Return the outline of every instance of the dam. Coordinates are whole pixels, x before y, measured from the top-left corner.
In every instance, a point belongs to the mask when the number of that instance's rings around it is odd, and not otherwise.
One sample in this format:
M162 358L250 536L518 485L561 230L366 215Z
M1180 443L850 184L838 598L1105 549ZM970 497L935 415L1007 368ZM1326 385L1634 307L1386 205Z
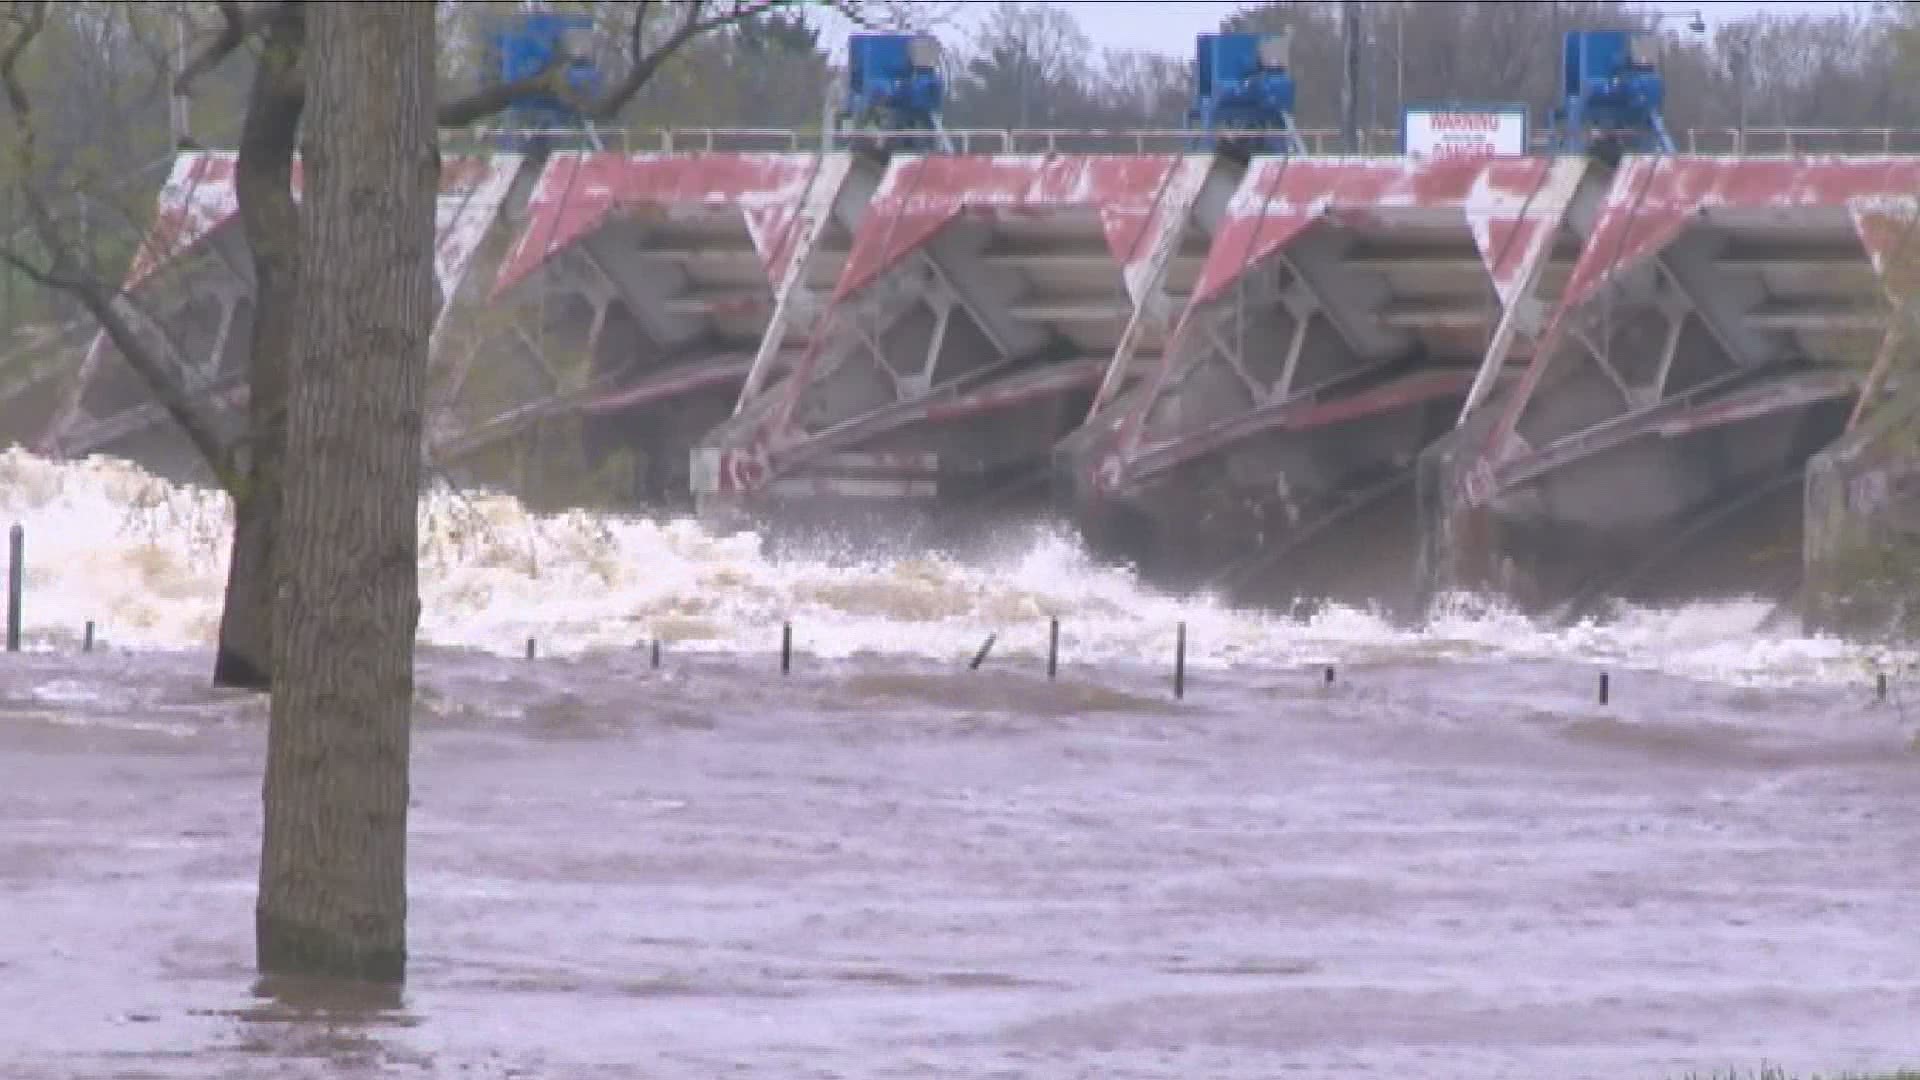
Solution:
M1500 109L1425 127L1485 145L1341 154L1338 134L1293 129L1282 108L1251 142L1219 132L884 131L850 139L772 130L676 130L510 152L448 152L442 174L429 422L430 467L459 485L509 492L536 508L688 513L757 529L948 538L1011 515L1067 519L1101 556L1133 565L1158 585L1266 605L1333 600L1411 614L1445 592L1497 594L1530 611L1580 616L1605 603L1760 595L1826 618L1852 552L1909 537L1916 452L1900 438L1911 409L1902 287L1920 192L1920 132L1666 131L1657 118L1590 139L1546 131L1505 143ZM242 415L252 280L232 187L233 153L181 154L124 287L184 361L194 393ZM106 338L42 345L71 354L0 409L0 437L54 457L121 455L174 479L204 478L191 449ZM1285 51L1261 54L1261 78L1282 75ZM1614 41L1574 33L1572 51Z

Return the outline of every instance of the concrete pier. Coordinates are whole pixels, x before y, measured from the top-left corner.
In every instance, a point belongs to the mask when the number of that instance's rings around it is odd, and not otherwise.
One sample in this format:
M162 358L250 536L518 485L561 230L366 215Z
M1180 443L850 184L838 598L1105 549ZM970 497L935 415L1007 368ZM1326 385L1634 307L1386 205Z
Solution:
M1805 466L1845 432L1870 372L1888 367L1898 343L1889 326L1886 269L1899 255L1905 233L1886 224L1887 204L1920 189L1920 157L1740 158L1671 156L1626 158L1522 380L1430 453L1426 466L1424 583L1429 590L1494 589L1534 608L1574 615L1612 597L1655 601L1723 595L1794 596L1801 584Z
M1144 380L1097 412L1062 454L1077 517L1093 541L1171 583L1272 602L1333 598L1405 609L1415 594L1412 463L1423 449L1452 426L1466 403L1484 398L1513 377L1517 344L1580 248L1569 216L1590 171L1584 159L1539 157L1507 160L1275 159L1257 161L1239 187L1168 348Z
M1230 198L1237 168L1205 154L980 155L897 157L891 162L861 226L823 318L786 378L743 394L737 413L694 450L694 491L710 511L846 519L879 500L907 500L920 515L968 508L1009 510L1045 502L1053 447L1080 424L1101 388L1157 355L1185 284L1205 251L1208 226Z
M516 490L547 506L589 504L605 508L686 503L688 446L730 415L740 394L782 377L819 314L822 294L831 289L878 178L878 168L847 153L702 153L681 154L573 153L554 155L539 177L457 373L451 432L436 448L440 461L469 482Z
M188 384L216 403L221 421L232 431L243 425L254 290L251 253L239 221L233 174L237 155L231 151L181 154L160 194L154 218L122 286L136 327ZM30 446L49 455L79 457L101 452L134 458L154 471L178 479L205 479L211 474L104 333L96 333L76 368L62 375L57 405L38 430L22 433ZM475 279L492 277L485 250L523 173L520 155L452 156L443 161L437 228L436 270L443 300L434 333L434 364L440 370L447 360L448 326L460 327L480 293ZM296 159L292 182L298 197L302 172Z

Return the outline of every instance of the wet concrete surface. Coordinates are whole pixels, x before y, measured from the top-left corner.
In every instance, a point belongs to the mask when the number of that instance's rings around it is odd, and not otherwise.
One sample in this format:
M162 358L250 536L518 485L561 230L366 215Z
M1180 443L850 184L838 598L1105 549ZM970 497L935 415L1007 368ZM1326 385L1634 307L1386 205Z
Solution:
M1161 671L1067 668L1055 684L1028 660L990 661L980 672L915 660L811 660L783 681L772 659L676 658L654 673L639 652L529 663L436 650L423 658L414 768L409 983L393 1001L338 987L256 981L251 940L266 713L259 703L206 690L204 652L0 658L0 1077L444 1077L1661 1077L1766 1060L1823 1072L1920 1064L1920 937L1912 927L1920 865L1920 763L1902 714L1859 691L1739 689L1644 673L1616 676L1608 708L1594 703L1594 670L1565 662L1386 660L1343 668L1330 689L1316 667L1197 672L1177 704Z

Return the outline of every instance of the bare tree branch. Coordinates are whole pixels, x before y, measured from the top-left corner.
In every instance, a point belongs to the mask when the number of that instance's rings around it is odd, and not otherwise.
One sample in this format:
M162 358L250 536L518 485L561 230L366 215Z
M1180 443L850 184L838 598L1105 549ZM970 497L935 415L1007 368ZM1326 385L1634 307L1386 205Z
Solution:
M658 0L638 0L627 46L628 59L625 74L612 86L592 100L580 98L566 83L561 58L555 56L543 70L513 83L501 84L441 104L437 116L440 127L461 127L476 123L508 108L517 99L532 94L546 94L571 106L592 121L612 120L680 50L700 36L793 4L794 0L676 0L683 17L665 38L649 49L644 41L652 13L664 5ZM860 0L834 0L829 5L863 26L868 22L860 10Z
M468 96L443 103L438 108L436 117L439 127L464 127L492 116L506 109L517 99L536 93L554 93L561 68L554 64L534 75L513 82L493 85Z
M52 269L39 267L9 249L0 246L0 263L4 263L41 287L71 292L83 287L83 282L56 274Z
M46 27L46 0L10 4L6 10L10 31L4 50L0 50L0 89L13 115L15 129L11 149L20 192L33 233L48 253L50 265L42 271L24 266L12 253L4 253L5 261L36 279L71 293L95 318L126 361L144 380L166 411L174 418L223 484L231 483L230 454L211 417L198 409L177 374L182 365L167 362L146 347L134 325L140 313L116 288L78 269L72 240L60 228L56 217L33 181L39 136L33 106L19 73L20 60ZM163 337L163 351L171 353L169 345Z
M194 82L212 70L266 24L279 8L284 6L285 0L243 6L236 0L219 0L218 6L223 18L222 28L216 37L182 69L175 82L175 93L182 95L189 93Z

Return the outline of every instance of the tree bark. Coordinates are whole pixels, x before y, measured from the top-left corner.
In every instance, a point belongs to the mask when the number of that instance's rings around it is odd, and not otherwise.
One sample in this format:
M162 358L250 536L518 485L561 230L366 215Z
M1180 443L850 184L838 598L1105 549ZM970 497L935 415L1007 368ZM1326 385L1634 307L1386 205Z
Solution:
M259 690L270 689L274 568L286 434L287 371L299 302L300 218L292 192L292 166L305 94L302 67L305 30L304 3L288 3L273 9L252 87L237 158L235 179L238 210L251 252L256 287L249 357L249 422L236 462L239 481L229 492L235 513L230 562L213 677L214 685Z
M258 964L263 974L316 975L379 982L403 982L406 962L406 838L414 641L420 609L417 582L417 505L421 484L424 395L434 294L433 253L439 165L434 120L434 6L401 0L309 6L306 99L301 306L290 383L284 497L274 620L274 679L264 800L265 819L256 933Z

